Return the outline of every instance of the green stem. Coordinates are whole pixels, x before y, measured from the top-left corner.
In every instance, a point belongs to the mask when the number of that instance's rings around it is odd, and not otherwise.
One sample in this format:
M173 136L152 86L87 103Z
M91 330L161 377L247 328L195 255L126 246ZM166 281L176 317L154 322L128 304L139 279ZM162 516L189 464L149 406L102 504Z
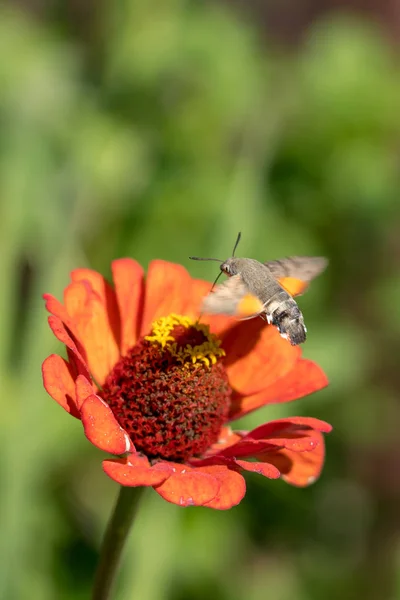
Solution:
M113 585L118 572L120 562L123 549L137 511L144 487L127 487L121 486L114 510L107 527L104 537L101 550L100 558L95 577L92 596L92 600L109 600Z

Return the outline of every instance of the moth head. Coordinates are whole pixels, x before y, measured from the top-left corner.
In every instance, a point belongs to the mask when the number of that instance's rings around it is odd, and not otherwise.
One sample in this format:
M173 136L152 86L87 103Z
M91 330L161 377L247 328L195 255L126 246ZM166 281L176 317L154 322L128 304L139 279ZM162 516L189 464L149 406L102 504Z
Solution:
M226 260L221 264L220 268L222 272L229 276L237 275L238 271L237 264L237 260L235 257L231 257Z

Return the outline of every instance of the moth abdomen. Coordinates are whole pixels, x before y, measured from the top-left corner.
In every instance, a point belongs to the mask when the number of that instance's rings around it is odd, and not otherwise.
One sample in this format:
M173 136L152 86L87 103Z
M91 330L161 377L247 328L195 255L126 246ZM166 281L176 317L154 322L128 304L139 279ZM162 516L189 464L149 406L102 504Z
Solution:
M278 328L279 333L293 345L297 345L306 341L306 330L303 316L296 302L286 292L282 290L277 297L270 300L266 305L265 310L267 321Z
M299 318L291 318L287 315L283 320L282 318L280 325L278 325L278 329L283 337L287 337L287 338L292 345L297 345L306 342L306 330L302 316Z

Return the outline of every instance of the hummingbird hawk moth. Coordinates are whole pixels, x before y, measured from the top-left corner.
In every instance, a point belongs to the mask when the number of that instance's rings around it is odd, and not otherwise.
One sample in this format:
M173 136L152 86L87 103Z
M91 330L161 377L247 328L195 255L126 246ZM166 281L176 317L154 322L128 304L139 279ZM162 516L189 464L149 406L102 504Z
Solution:
M302 313L293 297L300 295L307 289L309 283L327 267L328 261L323 257L309 257L295 256L263 263L251 258L236 258L234 254L241 237L239 232L231 258L224 261L219 259L209 258L189 257L194 260L215 260L221 263L220 267L221 271L214 283L211 291L205 298L202 305L202 312L210 314L222 314L234 316L245 319L260 317L277 328L281 336L289 341L293 346L305 342L307 331ZM222 272L228 276L227 280L213 289Z

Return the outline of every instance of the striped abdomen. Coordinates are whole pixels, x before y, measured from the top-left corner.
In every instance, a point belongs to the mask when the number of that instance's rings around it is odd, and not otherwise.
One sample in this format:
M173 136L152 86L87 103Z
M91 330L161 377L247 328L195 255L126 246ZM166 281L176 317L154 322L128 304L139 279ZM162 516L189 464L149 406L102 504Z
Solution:
M297 345L306 341L306 328L304 322L303 316L295 301L286 291L281 288L278 292L265 302L265 319L270 323L276 326L282 337L289 340L292 345Z

